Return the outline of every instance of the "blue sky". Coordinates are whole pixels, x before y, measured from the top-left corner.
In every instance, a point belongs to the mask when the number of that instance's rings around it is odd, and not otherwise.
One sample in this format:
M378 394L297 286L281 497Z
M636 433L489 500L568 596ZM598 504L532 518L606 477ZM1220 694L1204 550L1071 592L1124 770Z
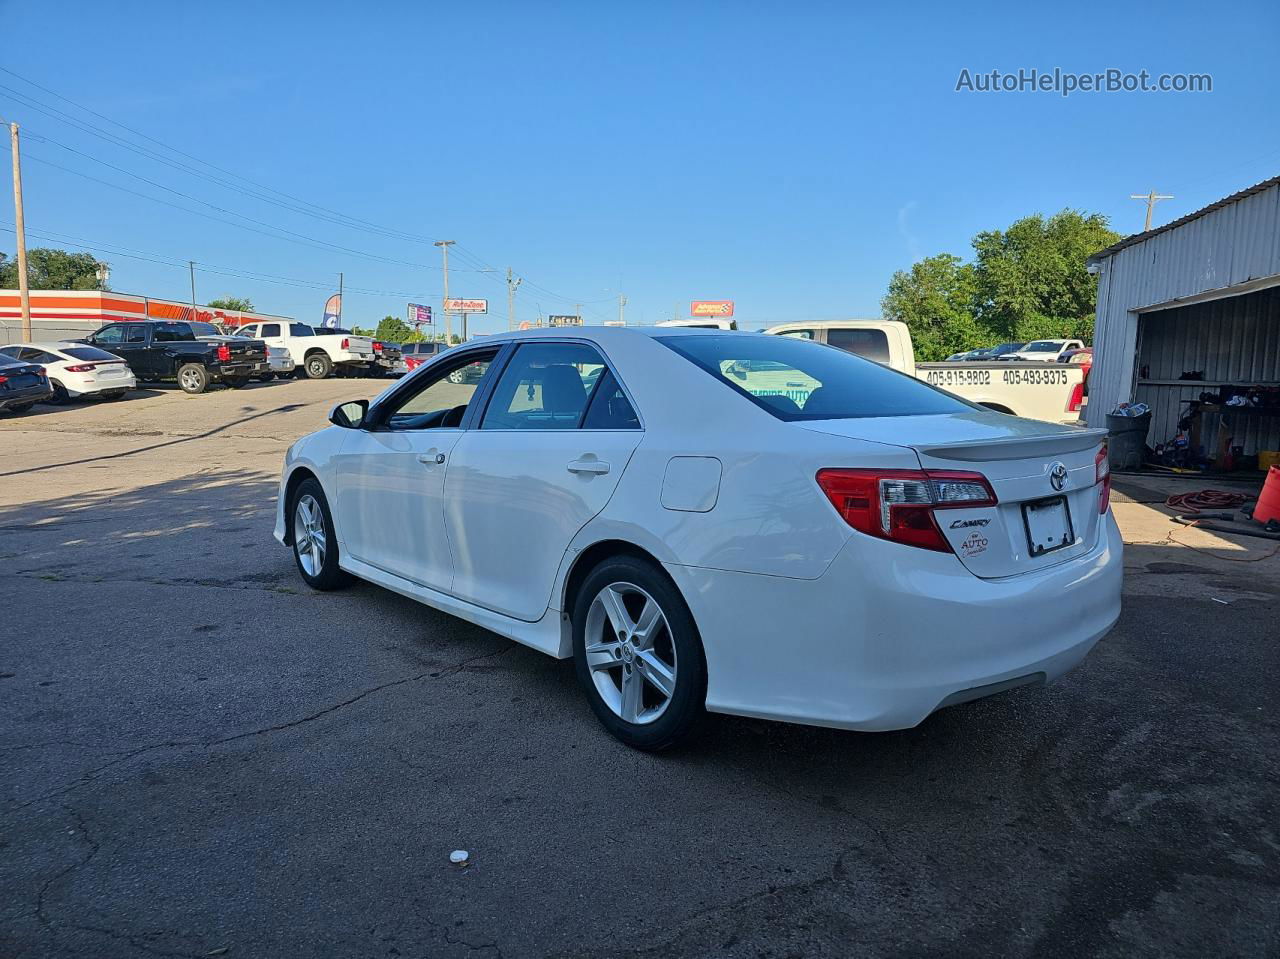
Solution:
M623 291L630 321L655 323L697 298L734 299L743 325L876 314L891 273L937 251L968 255L970 236L1028 214L1072 207L1106 214L1123 234L1142 229L1143 206L1127 197L1153 187L1177 197L1156 208L1159 224L1280 171L1280 128L1276 123L1280 7L1275 4L908 5L892 8L798 1L787 3L440 3L0 4L7 38L0 76L0 115L23 125L27 229L109 245L115 290L186 299L187 268L128 258L122 250L334 286L341 270L351 292L343 318L350 325L404 312L408 293L438 305L441 288L437 239L455 239L451 293L490 298L491 315L473 330L506 328L504 273L509 265L526 280L517 297L517 319L570 311L580 301L589 319L614 318ZM1088 73L1108 68L1213 74L1213 93L956 93L959 72L1034 68ZM106 142L13 96L14 90L155 152L161 148L14 77L15 73L146 135L267 187L418 240L302 215ZM326 291L200 270L198 295L248 294L261 310L318 321ZM327 246L317 248L255 233L131 195L67 169L231 220L198 200ZM105 166L104 162L195 198L183 198ZM0 232L0 249L12 252L13 233Z

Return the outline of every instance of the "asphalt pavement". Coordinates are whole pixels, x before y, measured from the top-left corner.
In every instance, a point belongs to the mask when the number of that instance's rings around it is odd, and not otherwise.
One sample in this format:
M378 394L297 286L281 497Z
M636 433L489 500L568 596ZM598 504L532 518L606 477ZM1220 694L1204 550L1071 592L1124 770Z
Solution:
M289 441L321 424L333 403L377 392L374 381L269 383L193 397L164 386L123 401L0 415L0 854L0 956L432 957L1263 956L1280 954L1280 651L1280 560L1258 545L1164 539L1168 520L1138 497L1116 505L1128 539L1126 605L1119 627L1064 681L942 711L911 731L863 735L714 716L693 745L663 757L631 752L603 733L576 687L571 667L368 584L328 595L308 592L271 532L280 459Z

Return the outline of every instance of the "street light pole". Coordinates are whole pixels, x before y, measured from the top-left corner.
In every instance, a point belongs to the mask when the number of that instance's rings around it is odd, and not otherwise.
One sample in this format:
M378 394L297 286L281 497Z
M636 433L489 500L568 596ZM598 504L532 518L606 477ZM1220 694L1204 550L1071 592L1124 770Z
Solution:
M195 322L196 316L196 289L194 268L195 262L189 261L191 296L191 320Z
M23 342L31 342L33 338L32 334L26 248L23 197L21 175L19 141L19 127L16 122L9 125L11 138L13 187L15 208L16 258L20 299L20 308Z
M442 249L443 259L443 289L442 308L445 316L446 332L445 344L450 346L451 336L451 324L450 313L447 306L449 298L448 271L448 247L454 245L456 241L449 241L436 241L433 245Z

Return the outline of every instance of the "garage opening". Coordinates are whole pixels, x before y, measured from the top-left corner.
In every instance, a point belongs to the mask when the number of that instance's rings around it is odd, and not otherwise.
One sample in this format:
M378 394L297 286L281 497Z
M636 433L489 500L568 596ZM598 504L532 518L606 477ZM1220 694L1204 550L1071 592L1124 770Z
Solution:
M1153 414L1147 441L1168 465L1201 466L1207 461L1214 470L1258 469L1260 453L1264 469L1270 453L1280 450L1280 286L1212 301L1140 314L1135 400L1150 405Z

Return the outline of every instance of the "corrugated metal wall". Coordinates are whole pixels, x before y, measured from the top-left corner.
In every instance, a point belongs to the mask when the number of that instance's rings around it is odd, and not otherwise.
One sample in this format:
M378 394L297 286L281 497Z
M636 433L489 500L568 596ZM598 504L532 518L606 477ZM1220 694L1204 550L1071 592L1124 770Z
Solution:
M1121 250L1102 261L1094 342L1095 364L1090 375L1090 400L1086 414L1090 426L1105 426L1105 413L1132 397L1136 367L1137 310L1159 304L1280 274L1280 183L1211 212L1178 227Z
M1183 400L1198 399L1202 392L1216 392L1222 385L1280 385L1280 287L1206 303L1142 314L1140 318L1138 364L1140 374L1134 397L1152 406L1153 416L1149 440L1152 444L1172 438L1177 429L1178 420L1187 407ZM1239 416L1235 421L1235 444L1244 446L1246 453L1280 448L1280 419ZM1180 381L1185 372L1204 372L1204 381Z

